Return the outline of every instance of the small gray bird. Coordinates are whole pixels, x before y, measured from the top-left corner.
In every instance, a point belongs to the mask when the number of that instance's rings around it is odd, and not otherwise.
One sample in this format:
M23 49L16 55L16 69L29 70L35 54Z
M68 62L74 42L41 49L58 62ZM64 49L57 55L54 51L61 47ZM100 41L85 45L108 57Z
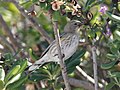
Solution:
M64 33L62 34L60 38L61 42L61 51L63 55L63 60L67 60L69 58L76 52L79 42L79 29L82 24L80 21L76 20L72 20L66 24L64 28ZM38 68L44 64L44 63L51 62L57 62L59 63L58 51L55 39L48 47L44 52L44 55L32 65L29 67L29 71L32 71Z

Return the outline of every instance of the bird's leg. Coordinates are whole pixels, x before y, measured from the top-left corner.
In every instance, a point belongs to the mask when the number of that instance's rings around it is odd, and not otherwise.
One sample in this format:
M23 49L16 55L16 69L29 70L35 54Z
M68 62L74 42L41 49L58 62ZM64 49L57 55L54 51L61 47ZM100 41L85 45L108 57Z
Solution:
M65 54L62 54L62 58L66 57L65 56Z
M65 54L64 53L62 53L62 58L64 58L65 57ZM64 71L64 73L67 73L67 71ZM64 68L66 68L66 66L64 65ZM62 69L64 69L62 68ZM67 70L65 69L65 70Z

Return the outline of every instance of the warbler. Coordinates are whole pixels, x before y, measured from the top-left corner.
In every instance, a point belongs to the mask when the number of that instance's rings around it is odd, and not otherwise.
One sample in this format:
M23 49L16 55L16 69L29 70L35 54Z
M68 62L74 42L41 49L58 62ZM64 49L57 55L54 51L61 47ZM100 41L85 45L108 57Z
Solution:
M72 20L70 21L65 25L63 33L60 38L61 44L61 52L63 56L63 60L66 60L72 56L76 51L78 47L79 43L79 31L80 27L82 24L83 23L77 20ZM48 47L44 52L44 55L32 65L29 67L28 71L31 71L37 69L44 64L48 62L58 62L59 64L59 60L60 60L58 56L58 51L56 41L55 39Z

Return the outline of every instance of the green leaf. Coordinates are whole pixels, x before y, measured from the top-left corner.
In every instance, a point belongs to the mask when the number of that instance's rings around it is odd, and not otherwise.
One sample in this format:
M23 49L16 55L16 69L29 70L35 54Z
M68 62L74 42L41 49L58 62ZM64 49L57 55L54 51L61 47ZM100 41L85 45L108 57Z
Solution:
M33 2L32 1L28 1L21 4L25 9L31 8L30 7L32 6Z
M120 79L120 72L111 72L110 76L113 77L119 77Z
M17 74L20 69L20 65L15 65L17 66L13 67L12 71L11 69L10 71L5 78L5 83L13 76Z
M112 82L111 83L107 83L109 84L105 86L105 90L111 90L111 88L116 84Z
M30 0L34 3L38 2L38 0Z
M106 64L102 64L101 67L103 69L109 69L113 67L117 61L111 61L111 62Z
M96 34L96 31L92 30L90 30L87 32L89 37L91 38L95 38Z
M118 8L120 12L120 2L118 2Z
M35 72L34 71L30 77L30 80L35 81L39 81L44 79L48 79L50 75L50 72L46 69L41 68L39 69Z
M74 72L72 71L76 68L77 64L78 66L80 62L80 58L84 55L86 51L83 49L81 51L80 49L77 53L76 51L76 54L67 61L66 60L67 68L68 73Z
M48 80L49 78L48 77L50 76L43 74L33 74L30 78L30 80L34 81L38 82L36 81L44 80L44 79Z
M5 73L4 68L3 70L2 66L0 66L0 80L4 81Z
M116 15L109 13L111 12L106 12L107 16L111 19L115 21L120 22L120 17Z
M115 26L114 28L115 32L114 35L116 39L120 42L120 33L119 35L120 31L115 29ZM120 28L120 25L118 25L117 28Z
M92 3L91 2L90 8L91 8L96 5L101 5L99 4L104 3L104 0L98 0L100 1L96 1Z
M21 73L20 73L16 75L6 83L6 87L10 84L15 82L16 81L20 79L21 75Z
M86 5L86 7L93 3L95 0L87 0L85 7Z
M25 76L19 79L19 80L14 82L14 83L8 85L8 88L12 90L19 87L19 86L25 82L28 78L28 76Z
M26 69L27 65L27 60L24 60L21 65L21 67L18 73L21 73Z
M18 14L19 12L19 11L13 3L9 2L4 2L3 0L2 5L3 3L3 7L5 7L10 11L13 13Z
M40 3L40 7L44 9L46 9L48 7L47 3Z
M0 81L0 90L3 90L4 86L4 83L1 79Z
M112 59L118 58L117 57L117 56L113 54L107 54L107 58Z
M6 60L9 60L13 58L13 57L10 53L6 53L4 56Z
M87 10L91 7L89 6L96 0L87 0L86 4L85 5L85 10Z
M117 54L118 52L118 48L116 44L115 44L111 47L110 48L111 52Z
M60 17L60 13L57 11L56 10L53 14L54 21L58 21Z
M29 48L29 54L33 61L34 59L34 61L38 60L38 57L36 56L31 48Z

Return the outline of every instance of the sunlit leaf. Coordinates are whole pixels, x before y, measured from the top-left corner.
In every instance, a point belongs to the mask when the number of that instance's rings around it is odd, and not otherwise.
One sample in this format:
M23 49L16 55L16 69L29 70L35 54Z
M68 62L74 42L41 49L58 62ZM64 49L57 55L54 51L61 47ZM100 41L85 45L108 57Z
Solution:
M109 13L111 12L106 12L107 16L111 19L115 21L120 22L120 17L116 15Z
M28 76L25 76L19 79L19 80L14 82L14 83L8 85L8 88L12 90L18 87L24 83L28 78Z
M0 80L4 81L5 73L4 68L3 70L2 66L0 66Z
M118 8L120 12L120 2L118 2Z
M18 73L21 73L26 69L27 65L27 60L24 60L21 64L21 68L20 68Z
M7 74L5 78L5 80L6 84L8 80L13 76L17 74L20 69L20 65L15 65L17 66L13 67L13 70L12 68L8 74Z
M12 76L12 80L11 78L6 84L6 87L10 84L15 82L16 81L20 79L21 75L21 73L18 74L13 77Z
M29 50L29 54L32 60L34 61L38 60L38 58L35 54L31 48Z
M5 7L10 11L13 13L18 14L19 12L19 11L13 3L9 2L2 2L3 7Z

